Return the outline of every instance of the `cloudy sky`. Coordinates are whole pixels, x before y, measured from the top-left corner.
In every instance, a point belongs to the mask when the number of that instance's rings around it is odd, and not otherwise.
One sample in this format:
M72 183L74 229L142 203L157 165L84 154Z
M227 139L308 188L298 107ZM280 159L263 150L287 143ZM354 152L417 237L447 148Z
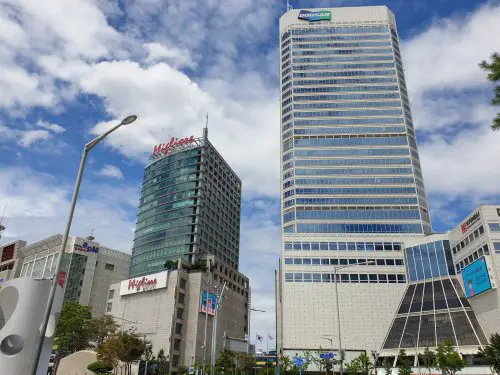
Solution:
M7 203L3 243L16 239L34 241L63 230L73 183L83 144L132 112L140 117L133 126L121 129L92 151L86 171L72 231L75 235L87 235L93 227L97 241L130 253L143 169L153 145L177 136L201 135L207 111L209 115L209 137L244 182L241 239L241 270L251 278L253 306L268 312L252 314L252 340L257 332L274 334L273 278L279 255L279 157L278 18L285 10L285 0L0 0L0 183L0 212ZM294 8L387 4L396 14L427 190L429 195L434 229L443 232L454 226L479 203L500 202L500 133L491 133L488 127L496 111L489 104L494 91L477 64L500 47L500 3L465 0L356 0L292 1Z

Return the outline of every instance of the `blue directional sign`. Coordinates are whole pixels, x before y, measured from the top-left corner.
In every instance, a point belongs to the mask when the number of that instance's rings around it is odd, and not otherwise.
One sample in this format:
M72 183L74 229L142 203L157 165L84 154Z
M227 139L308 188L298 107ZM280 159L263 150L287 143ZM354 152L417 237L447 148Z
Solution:
M327 353L320 353L320 358L323 359L333 359L335 355L333 354L335 353L329 352Z
M301 367L303 366L305 361L304 360L304 359L300 357L296 357L294 358L295 364L297 367Z

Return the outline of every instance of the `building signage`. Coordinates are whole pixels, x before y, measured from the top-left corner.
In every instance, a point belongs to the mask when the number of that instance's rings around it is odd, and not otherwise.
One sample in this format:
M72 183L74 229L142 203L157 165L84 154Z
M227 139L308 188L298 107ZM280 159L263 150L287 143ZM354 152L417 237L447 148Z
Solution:
M215 311L217 298L215 294L210 293L204 290L202 290L200 305L200 311L209 315L215 315Z
M162 155L166 156L169 153L171 149L177 147L177 146L186 145L193 143L195 140L194 136L192 136L188 138L183 138L179 139L174 137L171 138L170 142L160 144L154 147L152 158L154 159Z
M316 11L301 10L298 16L298 20L299 19L305 20L310 22L319 21L327 21L331 20L331 11L324 10Z
M165 288L167 285L167 281L168 271L164 271L162 272L150 275L138 277L122 281L120 287L120 296L132 294Z
M480 219L480 213L479 211L474 214L465 222L461 224L461 229L462 233L466 233L470 227Z
M59 275L57 283L62 288L64 288L65 283L67 275L68 274L64 271L63 271L59 273Z
M462 277L467 298L470 298L478 295L492 288L491 282L488 271L486 260L484 256L466 267L462 271Z
M82 242L84 243L81 245L75 244L74 246L74 250L83 252L92 253L98 253L100 248L98 247L100 246L94 246L90 245L86 242Z

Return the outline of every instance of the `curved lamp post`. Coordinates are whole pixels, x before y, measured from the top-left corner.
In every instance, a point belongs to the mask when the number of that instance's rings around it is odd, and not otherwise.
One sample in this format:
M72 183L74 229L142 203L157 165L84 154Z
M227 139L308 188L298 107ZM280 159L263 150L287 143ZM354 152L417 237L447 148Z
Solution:
M124 118L120 123L96 138L86 144L83 151L71 202L69 215L67 221L65 231L63 237L58 260L55 271L51 281L51 287L47 304L45 308L44 317L42 324L38 333L37 341L30 375L36 375L46 333L51 310L54 300L59 275L63 257L67 244L70 229L79 192L82 177L85 166L87 155L90 151L106 137L123 125L128 125L132 123L137 119L137 115L131 115Z

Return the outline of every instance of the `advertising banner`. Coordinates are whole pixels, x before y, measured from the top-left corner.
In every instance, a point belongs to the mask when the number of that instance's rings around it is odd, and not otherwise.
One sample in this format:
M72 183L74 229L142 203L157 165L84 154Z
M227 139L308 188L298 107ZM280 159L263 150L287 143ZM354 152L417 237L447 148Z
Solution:
M162 271L162 272L145 276L142 276L122 281L120 287L120 296L126 295L144 292L155 290L167 287L168 271Z
M467 299L478 295L492 288L485 257L483 256L471 264L466 267L462 271L462 277Z
M208 313L210 315L215 315L216 299L216 295L208 292L204 290L202 290L200 305L200 311L204 313Z

